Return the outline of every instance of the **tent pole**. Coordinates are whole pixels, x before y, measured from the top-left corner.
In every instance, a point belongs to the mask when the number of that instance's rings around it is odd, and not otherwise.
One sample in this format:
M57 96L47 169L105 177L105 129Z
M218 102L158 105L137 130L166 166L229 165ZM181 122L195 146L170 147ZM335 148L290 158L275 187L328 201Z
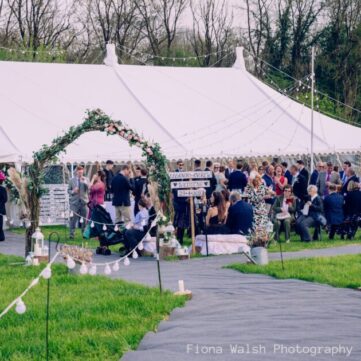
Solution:
M314 66L315 50L313 45L312 47L312 51L311 62L312 60L311 67L311 80L312 78L311 85L311 162L310 167L311 173L313 172L314 168L314 89L315 79Z

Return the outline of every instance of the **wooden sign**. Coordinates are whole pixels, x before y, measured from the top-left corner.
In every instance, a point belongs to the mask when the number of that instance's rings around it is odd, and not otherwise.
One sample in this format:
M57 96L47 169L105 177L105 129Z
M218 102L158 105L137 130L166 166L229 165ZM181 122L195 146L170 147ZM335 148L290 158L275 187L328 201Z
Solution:
M168 174L171 180L172 179L203 179L212 178L212 172L210 171L194 171L192 172L169 172Z
M177 181L171 182L171 189L188 188L201 188L210 187L210 181L206 180L200 180L198 181Z
M179 198L180 197L202 197L205 193L206 192L202 189L185 189L183 190L178 190L177 194Z

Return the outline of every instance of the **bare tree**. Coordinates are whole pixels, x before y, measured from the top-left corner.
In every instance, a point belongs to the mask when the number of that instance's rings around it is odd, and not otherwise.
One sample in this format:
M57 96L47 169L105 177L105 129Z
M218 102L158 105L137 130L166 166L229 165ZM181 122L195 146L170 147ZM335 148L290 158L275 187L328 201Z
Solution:
M197 55L198 61L201 66L210 66L212 61L217 66L221 66L232 42L233 38L233 32L232 28L233 20L233 13L229 11L226 0L206 0L202 2L192 1L191 5L191 9L193 17L193 26L189 38L194 51Z

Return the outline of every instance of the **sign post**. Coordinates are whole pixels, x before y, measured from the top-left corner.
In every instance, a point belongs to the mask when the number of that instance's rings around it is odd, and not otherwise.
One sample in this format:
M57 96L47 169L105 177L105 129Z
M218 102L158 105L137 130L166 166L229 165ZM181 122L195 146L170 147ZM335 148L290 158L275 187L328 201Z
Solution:
M190 206L191 228L192 248L192 252L194 255L196 251L195 246L195 225L194 202L194 197L202 197L205 192L205 188L210 187L210 181L205 179L212 178L212 171L194 171L192 172L170 172L169 176L172 181L171 184L171 189L178 189L177 194L178 197L185 197L190 198Z

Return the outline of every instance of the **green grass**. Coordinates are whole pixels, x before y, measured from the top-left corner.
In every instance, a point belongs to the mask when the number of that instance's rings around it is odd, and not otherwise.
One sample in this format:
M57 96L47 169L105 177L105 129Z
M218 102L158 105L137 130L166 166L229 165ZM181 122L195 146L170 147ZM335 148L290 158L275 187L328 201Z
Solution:
M285 270L282 270L282 265L280 261L271 261L267 266L262 266L251 264L232 264L226 267L245 273L250 273L263 274L282 279L298 279L312 282L316 282L330 285L335 287L344 288L351 288L355 289L361 287L361 254L356 255L349 255L330 257L307 258L301 259L284 261Z
M81 360L92 361L118 361L126 351L137 348L140 341L147 332L156 329L159 322L166 318L175 307L182 307L185 303L184 297L176 297L167 291L161 296L158 289L146 287L100 276L78 276L70 274L64 265L55 264L51 284L50 333L50 360L75 361ZM24 361L45 359L45 331L46 281L42 280L23 299L27 307L26 313L18 316L13 309L0 320L0 360ZM23 259L17 257L0 255L0 312L26 288L31 280L39 274L41 268L10 265Z

